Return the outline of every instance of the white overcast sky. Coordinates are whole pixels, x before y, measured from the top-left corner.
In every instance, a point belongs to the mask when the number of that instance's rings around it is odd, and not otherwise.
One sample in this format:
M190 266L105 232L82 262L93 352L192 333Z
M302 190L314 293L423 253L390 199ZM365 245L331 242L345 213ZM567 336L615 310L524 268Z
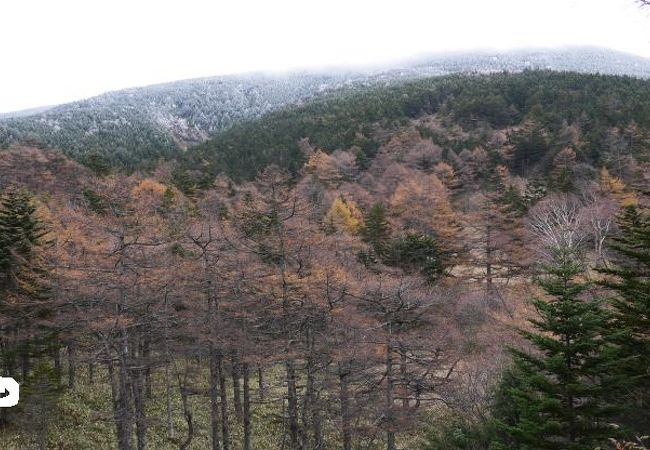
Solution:
M260 70L284 70L306 67L384 62L428 52L482 48L503 49L531 46L594 45L608 47L650 57L650 8L642 9L632 0L294 0L0 0L0 112L61 103L121 88L195 77Z

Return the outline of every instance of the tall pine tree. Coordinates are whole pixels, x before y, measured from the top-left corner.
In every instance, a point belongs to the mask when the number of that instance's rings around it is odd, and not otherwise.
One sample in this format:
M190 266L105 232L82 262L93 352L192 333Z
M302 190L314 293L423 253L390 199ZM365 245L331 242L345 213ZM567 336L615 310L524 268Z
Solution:
M390 228L386 218L386 207L381 203L376 203L369 210L364 219L364 224L360 230L362 238L371 246L375 256L382 258L386 256L389 246L390 232Z
M602 335L602 331L607 322L607 314L598 301L587 297L588 284L581 281L582 269L570 249L556 249L554 262L545 267L545 273L537 282L548 295L548 299L536 298L533 303L540 315L540 319L530 320L534 331L521 331L522 336L534 347L533 353L512 348L514 366L506 378L505 395L507 405L502 405L494 412L502 434L502 448L535 449L591 450L615 433L608 420L614 413L614 408L605 400L607 391L618 383L612 375L612 363L607 356L609 345Z
M48 230L37 216L35 205L30 195L23 190L8 188L0 198L0 313L3 337L1 351L3 373L14 376L17 362L21 363L23 380L29 375L30 357L39 353L47 346L51 336L49 332L43 329L42 324L47 323L53 312L51 308L49 291L47 287L47 276L40 249L46 245Z
M637 434L647 433L650 428L650 211L641 211L630 205L619 219L620 235L614 239L610 246L617 253L616 266L601 271L610 276L602 283L616 294L610 300L613 311L613 318L609 333L620 348L620 355L618 367L629 382L627 389L620 395L625 405L624 422Z

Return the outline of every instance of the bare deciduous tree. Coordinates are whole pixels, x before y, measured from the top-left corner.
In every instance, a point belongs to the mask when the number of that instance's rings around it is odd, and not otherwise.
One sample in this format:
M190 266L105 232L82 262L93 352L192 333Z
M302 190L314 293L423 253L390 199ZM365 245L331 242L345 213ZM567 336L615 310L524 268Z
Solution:
M567 254L577 254L588 234L583 223L583 217L580 213L582 205L576 196L555 194L548 197L541 201L530 211L529 220L529 227L542 246L541 251L546 257L553 258L558 251Z

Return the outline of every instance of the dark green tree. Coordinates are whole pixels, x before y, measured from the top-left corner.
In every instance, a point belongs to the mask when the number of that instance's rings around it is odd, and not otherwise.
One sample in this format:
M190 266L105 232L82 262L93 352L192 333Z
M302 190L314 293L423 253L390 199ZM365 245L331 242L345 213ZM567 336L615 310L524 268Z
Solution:
M12 411L16 416L16 422L20 429L24 430L32 442L34 448L43 449L52 448L47 445L52 425L61 418L59 406L61 396L64 390L61 380L61 371L54 368L42 360L33 369L29 376L24 382L21 391L21 399L16 411Z
M18 285L18 269L31 259L34 247L39 245L41 239L44 235L42 227L35 216L36 209L27 193L16 189L9 189L0 199L0 288L7 289Z
M53 313L50 300L50 292L47 285L47 273L40 249L48 244L47 236L48 229L37 216L36 207L29 193L18 189L8 188L0 198L0 313L3 323L2 332L3 336L2 353L3 372L11 374L18 359L21 363L23 379L28 378L30 357L42 351L51 343L51 334L44 329L42 324L48 323Z
M364 219L364 224L361 230L361 236L372 248L376 256L382 258L386 256L388 250L390 237L390 230L389 225L386 219L386 207L381 203L376 203L369 210Z
M533 330L522 330L521 334L534 348L534 352L512 349L514 366L506 379L506 401L495 411L498 427L503 434L501 441L503 448L577 450L592 449L616 433L608 422L616 410L606 399L608 393L620 384L614 373L615 362L608 357L610 346L601 334L609 318L599 301L588 296L589 285L579 280L584 272L570 249L556 249L554 261L545 267L544 275L537 282L548 295L548 299L536 298L533 303L540 315L540 319L530 320Z
M545 131L535 122L527 124L520 130L511 134L509 137L510 142L514 147L514 153L512 163L512 167L517 174L527 175L534 167L536 163L540 161L549 150L549 143Z
M439 248L438 244L435 238L428 235L409 234L392 242L385 260L386 264L400 267L408 272L420 272L430 282L435 281L438 277L444 273L445 267L444 254Z
M610 276L602 283L616 294L610 300L613 311L613 320L609 328L610 334L617 332L612 337L620 347L621 352L618 367L629 382L628 389L621 394L625 401L627 411L623 414L625 423L637 433L646 433L650 428L650 211L640 211L635 207L629 206L619 219L620 235L614 239L610 246L617 254L616 266L601 271Z
M445 414L442 419L433 424L431 428L424 437L422 445L420 447L421 450L484 450L489 449L494 432L490 422L475 422L458 414L451 413Z
M547 188L542 180L533 178L527 185L525 191L523 195L523 202L525 208L529 208L535 204L538 201L545 197L547 193Z
M521 195L515 186L509 185L500 195L499 202L506 206L507 212L515 214L516 216L520 216L526 212L527 208L526 200L524 198L522 194Z

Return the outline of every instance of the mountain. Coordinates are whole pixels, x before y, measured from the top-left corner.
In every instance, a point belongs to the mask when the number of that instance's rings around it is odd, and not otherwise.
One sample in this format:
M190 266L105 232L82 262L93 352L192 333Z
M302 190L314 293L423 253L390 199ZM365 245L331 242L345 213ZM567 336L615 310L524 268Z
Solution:
M425 56L409 61L407 69L402 69L405 75L410 72L419 76L426 75L441 75L455 73L492 73L504 71L517 72L524 70L546 70L628 76L639 78L650 78L650 59L622 52L596 47L567 47L559 49L546 49L542 48L503 52L495 51L486 51L467 53L452 53L445 55L433 55Z
M209 137L241 123L290 106L302 105L312 99L348 93L361 87L393 85L404 81L454 73L472 73L517 72L532 69L625 75L641 78L650 78L650 60L623 53L595 48L549 49L502 52L482 52L430 55L385 66L358 68L336 71L297 72L281 75L251 74L188 80L113 92L88 99L51 108L33 115L0 118L0 147L18 142L43 145L62 149L68 156L98 169L118 168L127 170L151 167L160 159L169 159L182 154L184 149L206 141Z
M512 370L510 349L535 350L527 333L554 306L558 324L597 342L623 343L632 330L611 314L625 298L635 300L648 271L638 261L650 251L650 82L642 78L598 74L536 70L489 73L457 73L338 89L229 126L200 144L173 154L177 159L154 170L99 176L56 149L15 144L0 153L0 322L5 333L0 361L21 383L21 407L6 410L0 448L136 448L175 449L252 448L474 449L517 448L499 426L523 417L542 423L549 413L536 406L520 413L544 385L565 393L553 362L539 365L539 386L518 366ZM618 403L602 440L572 448L606 448L609 438L634 438L649 429L636 395L616 395L593 387L593 370L571 364L582 400ZM609 347L607 362L588 349L603 381L638 372L641 393L646 367L635 354ZM558 348L568 339L554 331L533 335ZM619 285L619 274L629 275L629 296L605 290ZM571 273L572 281L556 281L554 273ZM575 268L553 265L553 260L570 261ZM562 439L545 446L534 443L524 448L550 448ZM142 136L124 133L123 143Z
M299 107L287 108L232 127L182 155L177 175L180 184L189 184L189 188L207 186L222 172L238 181L251 179L268 164L276 164L295 173L303 166L305 156L303 149L306 144L330 153L340 150L353 152L358 165L363 169L395 132L409 123L430 116L442 124L434 131L422 129L423 136L443 148L458 152L480 146L497 151L500 146L513 144L502 141L496 143L490 138L497 131L505 136L520 128L533 127L542 138L514 155L510 161L502 161L514 171L521 173L533 170L537 162L547 162L566 145L568 128L573 127L579 131L582 148L580 156L591 164L601 165L605 149L612 145L610 131L630 127L650 128L650 83L646 80L608 75L580 74L572 72L528 71L519 73L473 74L458 74L420 79L393 85L369 87L348 94L321 98Z
M282 76L244 75L182 81L114 92L56 107L43 113L24 118L12 118L0 121L0 143L16 142L39 143L62 149L70 156L83 162L97 162L98 157L110 165L125 169L140 167L161 158L170 158L186 147L203 141L210 135L245 120L257 117L287 104L295 104L339 87L350 78L316 74L306 76L296 75Z
M39 107L31 108L17 111L13 111L4 113L0 113L0 120L4 119L24 117L32 116L44 113L48 110L52 108L52 106L43 106Z

